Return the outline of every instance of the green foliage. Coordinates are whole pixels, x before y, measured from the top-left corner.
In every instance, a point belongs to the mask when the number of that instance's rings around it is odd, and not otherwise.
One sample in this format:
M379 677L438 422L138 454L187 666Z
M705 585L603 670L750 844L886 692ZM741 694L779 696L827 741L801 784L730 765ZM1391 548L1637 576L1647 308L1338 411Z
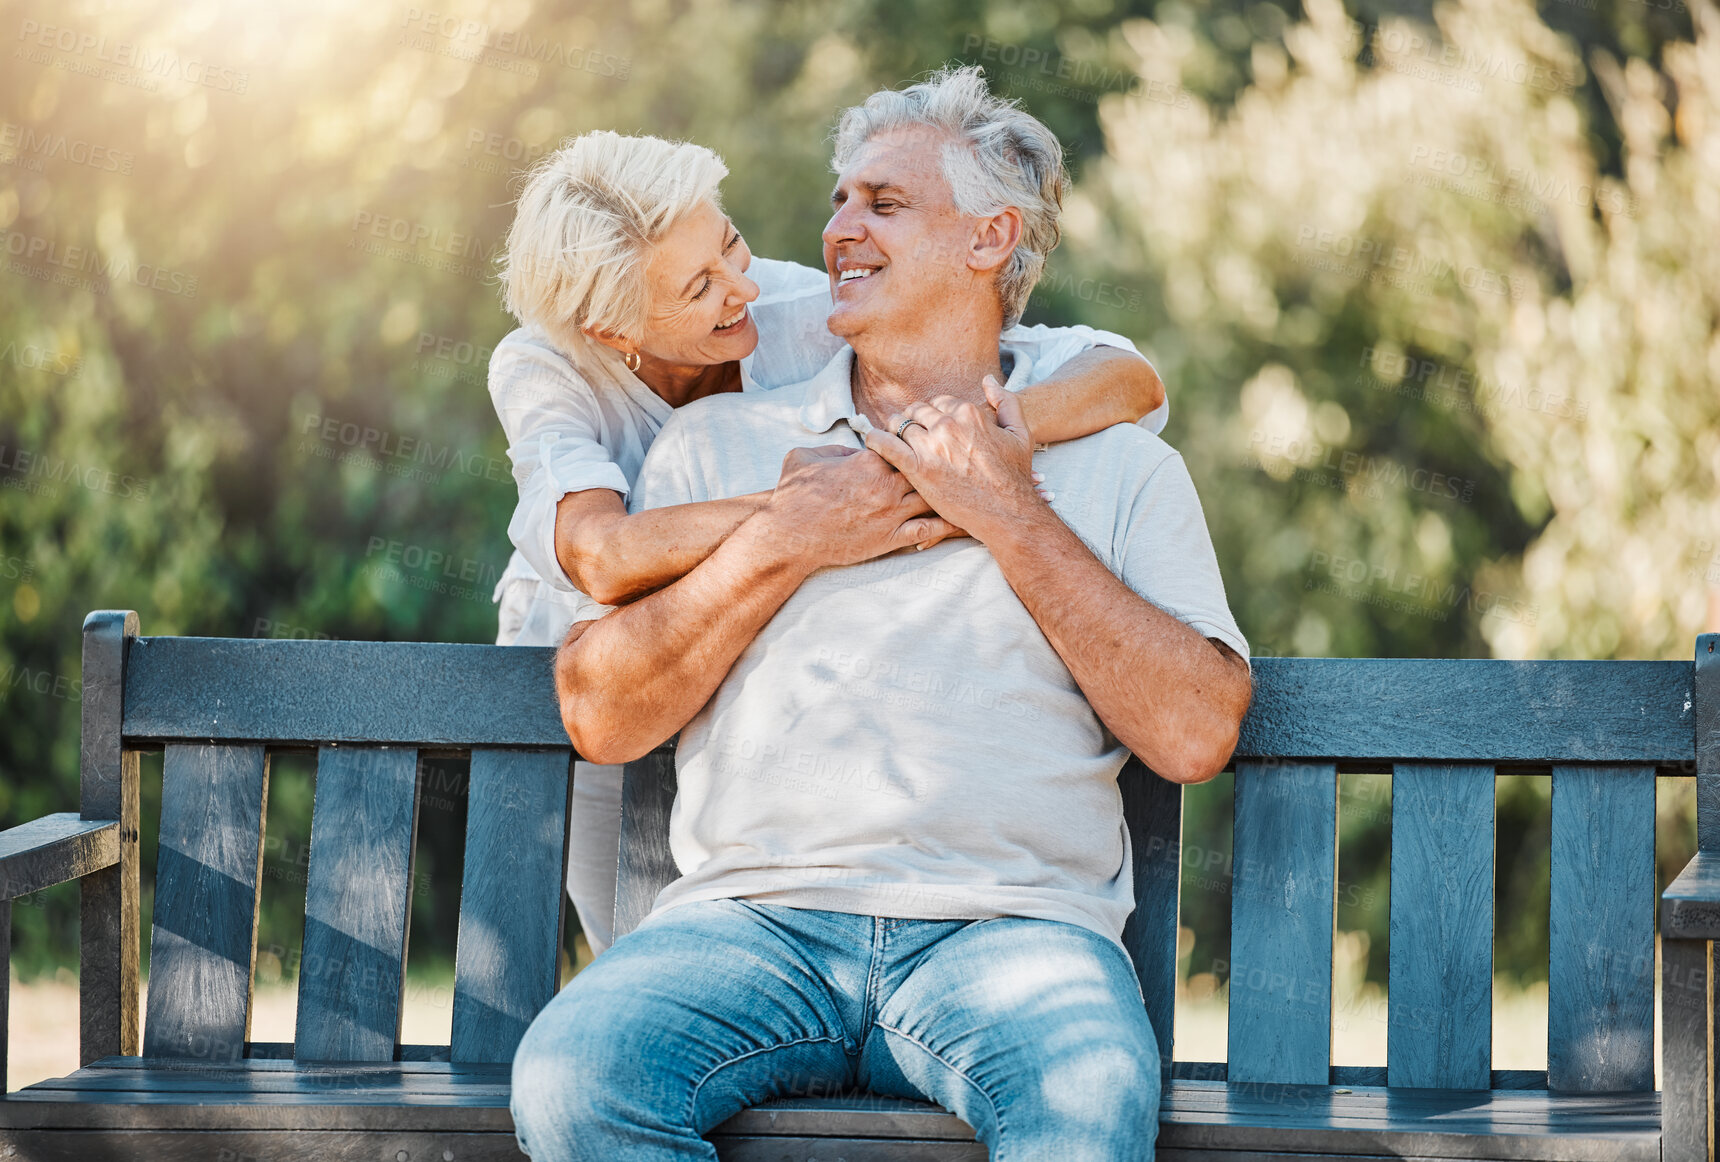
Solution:
M485 641L495 634L489 591L505 562L514 489L484 384L485 354L510 328L492 276L520 167L567 136L598 127L698 139L727 158L726 204L757 253L817 264L830 180L826 136L840 108L946 62L975 62L1063 136L1078 178L1065 232L1027 321L1086 322L1134 336L1155 358L1174 396L1170 431L1201 488L1234 606L1257 652L1460 657L1491 652L1676 654L1688 646L1697 598L1615 583L1619 535L1670 490L1681 504L1649 519L1653 554L1682 552L1711 493L1712 390L1711 274L1677 275L1714 136L1712 39L1698 56L1679 13L1623 0L1549 6L1546 25L1524 6L1498 3L1411 13L1429 43L1502 45L1569 69L1578 84L1556 101L1527 85L1469 91L1415 79L1376 37L1348 35L1335 7L1135 0L891 0L467 4L445 19L408 6L71 3L45 10L0 3L17 35L0 87L0 716L0 825L76 805L79 621L92 608L138 609L145 633ZM1636 196L1648 217L1471 198L1403 181L1417 141L1519 166L1524 149ZM1322 229L1395 246L1432 236L1466 262L1526 280L1550 340L1536 339L1518 299L1441 282L1425 292L1313 267ZM1554 358L1560 309L1641 251L1661 304L1593 385ZM1436 361L1450 376L1543 375L1608 418L1569 437L1404 391L1407 359ZM276 877L265 882L264 947L296 939L291 869L309 830L309 780L302 773L278 777L270 806ZM1657 492L1615 486L1600 503L1571 484L1594 459L1542 452L1653 426ZM65 894L17 913L17 963L27 973L74 961L76 919ZM450 925L459 862L431 854L415 934ZM1223 830L1227 797L1190 795L1190 829ZM1526 580L1519 564L1551 527L1559 555ZM1699 397L1671 428L1648 424L1671 392ZM1561 28L1629 63L1589 69ZM1668 140L1668 75L1687 98ZM1630 371L1649 358L1658 394L1640 394ZM1577 533L1575 506L1598 506L1600 530ZM1582 628L1615 607L1629 614L1600 636ZM457 798L425 837L457 833ZM1384 909L1364 921L1383 951ZM1585 307L1629 315L1628 301Z

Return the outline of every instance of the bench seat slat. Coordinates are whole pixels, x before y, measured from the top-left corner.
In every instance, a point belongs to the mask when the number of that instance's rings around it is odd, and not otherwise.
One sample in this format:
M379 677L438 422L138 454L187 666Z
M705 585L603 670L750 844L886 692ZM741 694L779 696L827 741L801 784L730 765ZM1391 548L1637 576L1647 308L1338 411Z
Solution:
M269 757L262 746L173 745L166 747L147 1005L142 1051L148 1056L187 1057L206 1062L235 1060L242 1054L249 1024Z
M410 904L411 869L417 818L417 750L410 748L328 746L320 749L315 784L303 952L300 965L295 1054L302 1061L390 1061L398 1041Z
M1654 877L1655 771L1651 768L1560 767L1553 770L1549 930L1548 1049L1549 1083L1554 1090L1590 1093L1654 1089Z
M1330 1066L1332 929L1336 864L1336 770L1334 764L1266 764L1238 761L1235 779L1235 822L1232 867L1232 906L1228 1044L1229 1078L1234 1082L1324 1084Z
M544 751L474 750L471 760L465 855L458 932L452 1018L451 1057L456 1062L510 1062L531 1020L554 997L557 987L562 932L571 749Z
M97 1158L231 1160L247 1162L374 1162L405 1157L412 1159L456 1158L463 1162L523 1162L512 1131L471 1132L463 1128L440 1132L424 1132L412 1130L327 1130L296 1128L291 1134L268 1130L110 1131L26 1131L10 1135L0 1132L0 1145L14 1145L20 1157L35 1162L88 1162Z
M1659 1100L1656 1094L1575 1095L1279 1086L1226 1086L1221 1083L1171 1082L1165 1093L1159 1132L1160 1154L1174 1150L1449 1158L1612 1160L1658 1159ZM79 1092L33 1087L0 1102L0 1127L110 1127L221 1131L271 1128L475 1131L512 1129L504 1087L474 1074L466 1086L450 1075L449 1092L397 1094L324 1087L318 1092L243 1093L244 1101L222 1102L215 1093L153 1090ZM817 1140L819 1153L852 1157L849 1142L892 1144L901 1158L918 1142L972 1143L973 1131L953 1115L929 1104L859 1095L774 1102L732 1117L710 1135L721 1145L750 1138L777 1142L783 1150L800 1140Z
M1395 1086L1485 1090L1490 1084L1494 857L1495 773L1491 766L1397 764L1393 773L1391 806L1388 1083Z

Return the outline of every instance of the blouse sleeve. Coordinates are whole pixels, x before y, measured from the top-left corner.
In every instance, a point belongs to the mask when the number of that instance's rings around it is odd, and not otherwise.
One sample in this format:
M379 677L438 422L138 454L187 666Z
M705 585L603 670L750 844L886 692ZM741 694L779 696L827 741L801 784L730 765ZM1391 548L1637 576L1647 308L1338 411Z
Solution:
M603 443L605 422L588 382L551 348L524 338L518 330L498 344L489 366L489 390L506 437L519 499L508 529L510 538L538 575L554 588L577 593L579 589L564 572L555 551L556 508L564 494L592 489L609 489L625 496L629 483Z
M1072 358L1097 346L1110 346L1139 355L1139 351L1129 339L1118 334L1081 325L1052 328L1042 324L1031 327L1017 326L1004 333L1001 344L1006 348L1027 354L1032 360L1031 372L1021 385L1027 386L1050 377ZM1155 434L1162 432L1169 417L1169 394L1160 406L1137 421L1140 426Z

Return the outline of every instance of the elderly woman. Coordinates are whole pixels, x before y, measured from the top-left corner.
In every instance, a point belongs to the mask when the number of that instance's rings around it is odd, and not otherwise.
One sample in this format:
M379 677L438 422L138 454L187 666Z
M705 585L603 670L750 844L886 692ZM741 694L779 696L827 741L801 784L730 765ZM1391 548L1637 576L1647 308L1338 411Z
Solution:
M824 325L832 304L829 275L788 262L754 258L721 207L718 188L728 169L714 153L697 145L598 131L575 138L535 166L523 190L508 240L503 279L507 307L522 325L496 346L488 384L507 438L520 498L508 533L518 549L498 585L500 644L559 645L571 625L662 587L691 571L769 494L628 513L625 500L653 439L673 408L714 393L766 389L805 381L843 346ZM1022 327L1012 320L1000 346L1030 370L1020 400L1035 438L1055 443L1121 422L1144 422L1157 432L1168 410L1157 375L1126 339L1085 328ZM579 764L570 823L568 888L592 951L599 953L611 942L620 805L620 768Z

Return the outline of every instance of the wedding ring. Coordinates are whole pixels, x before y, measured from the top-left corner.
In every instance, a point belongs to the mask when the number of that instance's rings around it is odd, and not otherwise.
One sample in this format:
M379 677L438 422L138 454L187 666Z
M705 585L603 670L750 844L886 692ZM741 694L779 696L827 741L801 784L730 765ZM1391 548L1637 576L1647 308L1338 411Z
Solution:
M918 425L924 427L918 420L911 418L905 418L895 431L895 435L898 440L903 439L903 434L907 427L911 425Z

